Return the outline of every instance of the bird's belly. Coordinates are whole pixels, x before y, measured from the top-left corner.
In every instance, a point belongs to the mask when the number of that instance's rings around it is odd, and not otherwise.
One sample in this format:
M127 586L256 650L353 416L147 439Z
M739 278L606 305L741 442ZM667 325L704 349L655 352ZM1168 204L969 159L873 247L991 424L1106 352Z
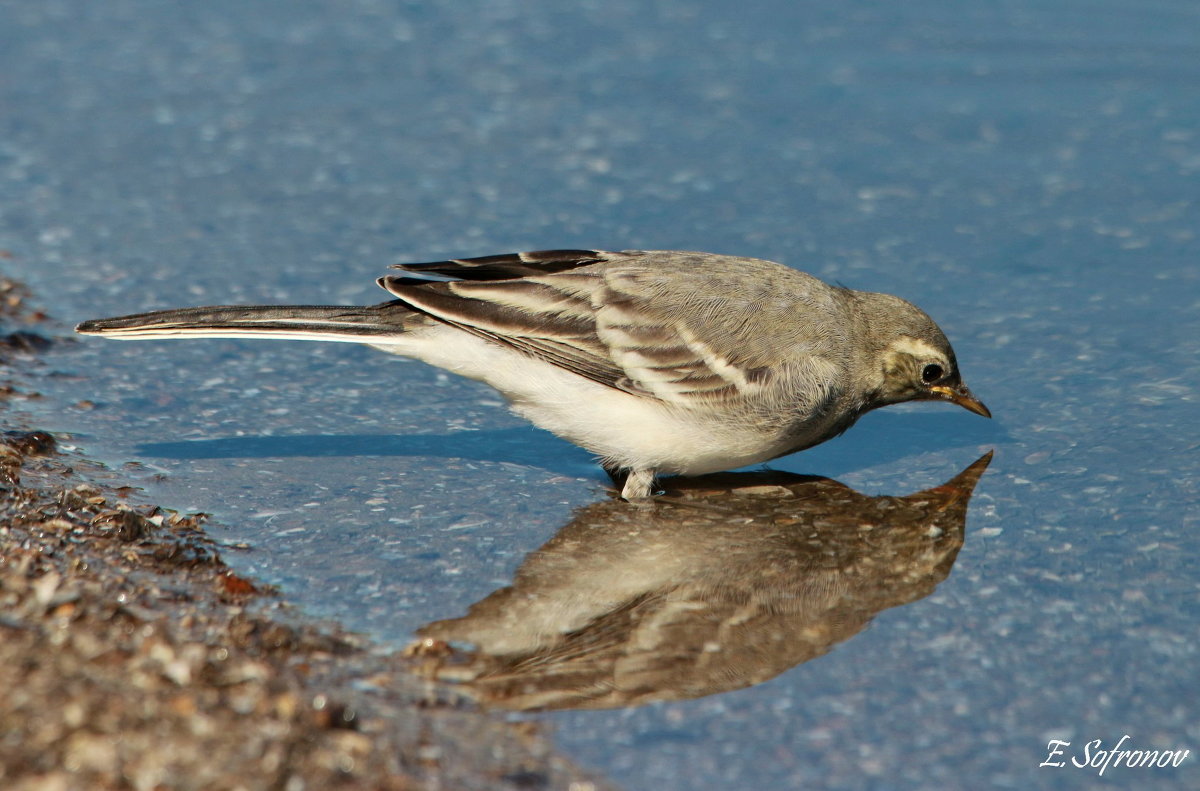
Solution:
M568 403L555 399L524 400L513 398L513 409L531 422L591 451L613 466L635 469L651 469L659 472L695 475L724 470L764 461L783 452L781 445L772 437L749 428L674 410L661 403L588 382L590 392Z
M404 342L378 348L419 359L447 370L489 384L508 398L514 411L531 422L594 453L615 466L684 474L702 474L760 462L785 453L791 439L753 428L748 422L717 413L674 407L656 399L636 395L602 385L516 351L447 327L435 327L403 337Z

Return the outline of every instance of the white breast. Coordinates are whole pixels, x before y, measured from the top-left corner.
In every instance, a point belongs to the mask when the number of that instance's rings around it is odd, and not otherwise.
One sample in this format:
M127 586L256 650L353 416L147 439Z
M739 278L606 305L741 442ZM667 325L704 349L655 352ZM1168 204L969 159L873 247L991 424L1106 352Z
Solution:
M418 359L456 374L487 383L510 399L513 410L533 423L600 456L604 461L623 467L695 475L756 463L776 456L785 450L783 437L758 430L742 422L723 421L719 415L667 405L660 401L605 386L524 354L445 325L437 325L398 336L395 342L378 348Z

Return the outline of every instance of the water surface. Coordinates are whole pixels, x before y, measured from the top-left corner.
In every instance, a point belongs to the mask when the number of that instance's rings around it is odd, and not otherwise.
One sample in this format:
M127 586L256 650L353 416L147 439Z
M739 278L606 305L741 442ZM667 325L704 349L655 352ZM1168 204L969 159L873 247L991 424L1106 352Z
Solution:
M897 293L927 308L952 338L967 381L997 416L991 423L943 404L893 408L870 415L844 437L773 466L836 479L867 495L907 495L942 484L990 448L996 457L974 492L954 568L927 597L879 612L858 635L756 687L633 708L541 714L565 752L629 789L739 788L1198 788L1197 760L1165 770L1041 768L1050 739L1111 744L1126 734L1141 748L1200 750L1196 645L1200 291L1197 197L1200 184L1200 22L1193 2L888 2L645 3L210 3L59 2L0 4L0 241L2 269L27 280L64 327L82 319L193 303L365 303L383 298L373 282L390 262L554 247L695 249L772 258L853 287ZM523 558L603 497L603 477L586 454L513 418L490 389L354 346L225 341L122 344L86 339L49 356L36 420L138 480L152 500L217 516L221 539L250 545L225 557L306 610L400 647L423 625L464 615L471 604L510 584Z

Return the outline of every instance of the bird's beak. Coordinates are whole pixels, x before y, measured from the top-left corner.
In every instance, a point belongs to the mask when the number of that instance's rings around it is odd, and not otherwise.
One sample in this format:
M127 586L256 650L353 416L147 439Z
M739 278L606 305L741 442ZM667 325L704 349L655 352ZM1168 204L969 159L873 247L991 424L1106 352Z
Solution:
M986 418L992 417L989 409L979 400L970 391L963 383L956 386L940 385L929 387L933 398L949 401Z

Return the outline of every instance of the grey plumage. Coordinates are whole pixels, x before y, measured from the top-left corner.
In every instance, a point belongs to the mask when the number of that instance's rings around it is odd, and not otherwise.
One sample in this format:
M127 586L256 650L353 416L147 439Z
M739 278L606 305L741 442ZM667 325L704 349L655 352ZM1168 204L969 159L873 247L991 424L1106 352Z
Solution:
M774 262L694 252L561 250L400 265L405 275L382 277L378 283L397 299L372 306L218 307L162 311L81 323L78 332L124 338L190 336L283 338L361 342L419 359L495 386L526 418L598 454L614 478L625 478L625 498L648 497L656 473L700 474L761 461L817 444L845 430L866 410L915 398L949 400L986 416L988 411L962 384L954 354L943 333L923 311L897 297L836 287Z

